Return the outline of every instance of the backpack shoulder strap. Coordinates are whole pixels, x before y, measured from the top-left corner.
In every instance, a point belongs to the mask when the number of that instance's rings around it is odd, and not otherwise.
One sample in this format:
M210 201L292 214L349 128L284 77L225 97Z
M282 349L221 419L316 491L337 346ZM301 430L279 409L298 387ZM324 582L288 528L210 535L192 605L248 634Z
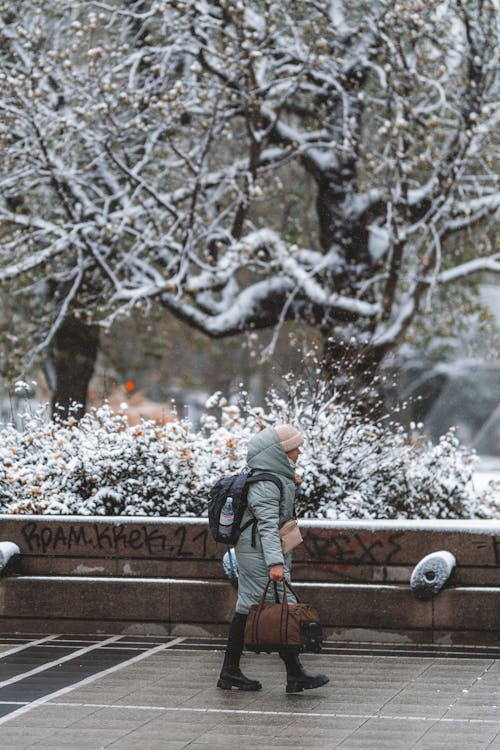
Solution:
M246 468L239 474L235 476L233 481L231 485L231 492L236 495L238 495L243 492L245 486L249 479L250 469Z

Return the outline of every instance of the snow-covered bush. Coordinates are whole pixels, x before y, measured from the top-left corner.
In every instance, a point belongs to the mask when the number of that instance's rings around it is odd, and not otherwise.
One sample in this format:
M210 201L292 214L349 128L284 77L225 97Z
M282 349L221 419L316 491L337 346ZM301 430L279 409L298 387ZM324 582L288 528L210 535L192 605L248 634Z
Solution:
M500 518L500 493L493 486L481 496L474 491L472 479L476 456L460 444L452 427L435 446L421 434L421 425L412 425L411 435L396 421L386 414L379 418L363 416L357 406L358 400L346 398L346 391L330 390L329 383L320 378L312 381L290 379L286 397L279 397L275 392L269 397L267 410L272 416L271 422L289 421L299 426L307 438L299 464L303 480L297 510L301 516L336 519L365 518ZM370 387L358 392L358 398L369 397L371 391ZM245 410L251 413L251 407L246 403Z
M186 421L174 421L161 425L145 420L136 426L129 426L125 415L113 412L108 404L87 414L78 422L72 418L62 422L47 422L44 409L24 417L25 429L21 433L9 424L0 431L0 507L4 512L23 513L33 512L118 515L197 515L205 504L206 482L215 481L221 471L236 471L241 461L241 453L234 452L235 438L222 424L208 434L193 433Z
M243 394L240 405L228 404L218 393L209 400L199 431L194 431L188 422L179 420L160 425L145 420L138 426L129 427L125 414L115 414L108 405L91 412L79 421L47 422L44 410L25 416L23 432L8 424L0 430L0 510L5 513L41 513L162 516L204 515L208 489L221 474L236 473L244 465L247 442L260 429L286 420L297 424L307 436L300 464L303 480L297 508L300 516L340 519L355 518L441 518L500 517L500 500L491 494L482 498L475 496L471 482L474 458L460 445L451 431L434 447L420 437L411 439L401 426L387 419L371 420L358 414L355 408L327 395L326 388L317 388L313 395L304 384L295 384L287 399L271 393L266 408L253 408Z

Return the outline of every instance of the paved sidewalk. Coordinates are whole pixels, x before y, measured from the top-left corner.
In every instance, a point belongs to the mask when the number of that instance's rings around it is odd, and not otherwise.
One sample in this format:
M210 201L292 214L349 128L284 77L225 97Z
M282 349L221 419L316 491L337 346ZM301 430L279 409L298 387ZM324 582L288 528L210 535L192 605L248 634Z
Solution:
M72 646L67 635L35 646L17 636L0 642L0 738L0 747L9 750L96 750L100 748L155 750L209 750L233 748L240 750L318 749L379 750L500 750L500 653L485 649L450 649L448 654L436 648L399 648L327 644L325 653L302 658L308 669L327 672L332 681L323 688L294 695L285 695L283 667L277 655L245 655L241 666L249 676L261 678L265 689L256 693L218 690L215 686L222 658L222 642L217 639L191 638L97 637L93 640L76 637Z

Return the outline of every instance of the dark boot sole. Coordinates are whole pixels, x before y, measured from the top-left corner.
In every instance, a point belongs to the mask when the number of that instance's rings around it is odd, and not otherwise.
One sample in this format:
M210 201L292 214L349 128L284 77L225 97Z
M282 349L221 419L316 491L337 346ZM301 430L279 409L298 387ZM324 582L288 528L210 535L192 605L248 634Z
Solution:
M298 680L288 680L286 687L286 693L297 693L301 692L305 690L314 689L321 687L325 685L329 682L329 678L325 678L323 679L319 679L315 681L309 681L297 679Z
M224 690L230 690L233 688L244 691L257 691L262 689L262 685L257 682L254 684L239 684L230 680L224 679L219 679L217 683L217 687Z

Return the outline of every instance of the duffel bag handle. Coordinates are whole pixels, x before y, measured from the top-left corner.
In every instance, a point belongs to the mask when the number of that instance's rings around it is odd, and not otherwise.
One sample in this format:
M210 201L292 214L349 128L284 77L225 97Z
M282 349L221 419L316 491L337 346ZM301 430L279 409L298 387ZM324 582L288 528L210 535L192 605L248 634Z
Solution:
M258 605L259 611L264 607L267 594L269 587L272 581L274 587L275 597L276 603L280 603L279 601L277 589L277 582L269 579L264 589L262 594ZM289 582L285 578L281 582L283 585L284 599L286 596L286 589L287 587L295 597L297 601L297 603L301 603L301 601L295 590L294 590Z

